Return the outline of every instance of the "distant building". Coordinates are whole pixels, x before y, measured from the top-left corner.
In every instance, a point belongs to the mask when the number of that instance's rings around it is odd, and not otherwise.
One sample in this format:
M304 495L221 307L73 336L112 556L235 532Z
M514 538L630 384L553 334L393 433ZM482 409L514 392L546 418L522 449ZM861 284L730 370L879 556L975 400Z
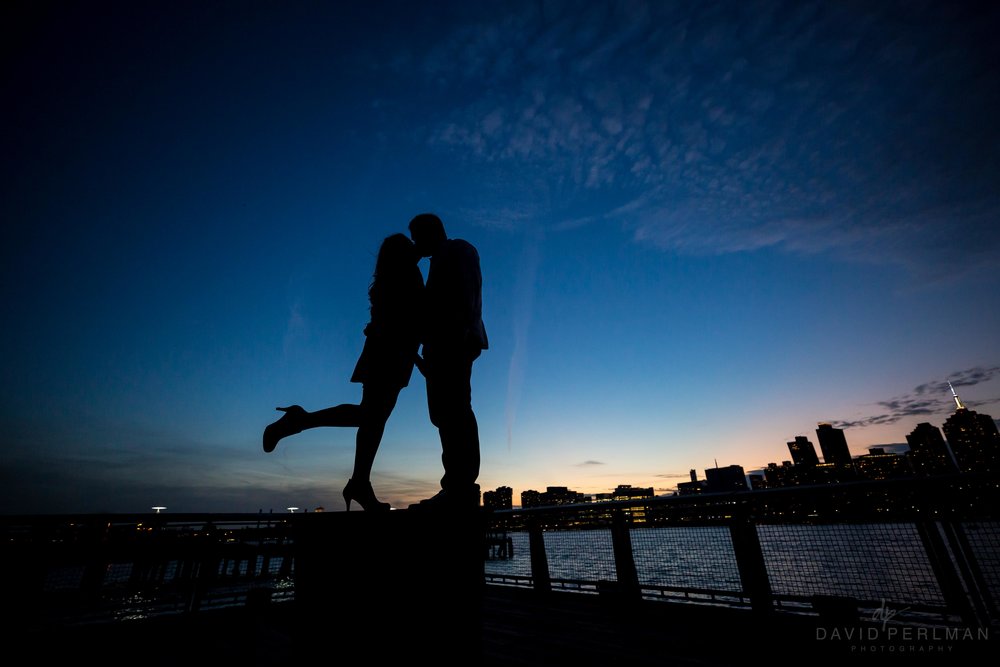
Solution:
M757 490L767 488L767 485L764 474L761 470L757 472L749 473L747 476L751 490Z
M820 423L816 430L817 436L823 456L824 463L850 467L852 463L852 458L843 429L836 428L828 423Z
M764 473L765 484L767 488L777 488L787 486L791 486L795 484L793 468L791 461L783 461L781 465L773 462L769 463L764 469Z
M614 500L626 500L646 498L651 498L655 496L653 487L634 487L627 484L616 486L613 496Z
M896 453L887 453L882 447L871 447L868 454L859 456L854 459L855 467L860 477L871 480L882 480L907 476L911 473L907 457Z
M833 484L851 481L855 478L853 463L843 464L844 463L825 462L804 470L806 474L805 479L803 483L814 484Z
M746 491L748 488L746 477L743 467L735 464L731 466L710 468L705 470L708 492Z
M512 501L513 493L512 487L502 486L493 491L487 491L483 493L483 505L485 509L497 510L512 509L513 505Z
M618 501L627 501L641 499L652 498L655 496L653 487L642 488L636 487L626 484L618 485L615 490L609 493L604 493L594 494L593 499L595 503ZM644 505L638 504L629 504L629 506L623 509L633 524L642 523L646 522L646 509Z
M968 473L1000 472L1000 432L991 416L966 409L952 387L952 392L957 408L955 413L947 419L943 426L943 430L960 471Z
M796 436L793 441L788 442L787 445L792 457L793 464L796 466L814 466L819 464L819 460L812 442L805 436Z
M566 487L546 487L546 492L540 492L532 490L527 490L521 493L521 504L522 508L550 506L584 503L590 502L590 496L570 490Z
M573 504L590 502L591 498L588 495L571 490L566 487L547 487L545 493L541 494L544 504L549 505L554 505Z
M690 471L690 481L677 484L677 495L693 495L702 493L706 491L707 482L698 480L696 470L692 469Z
M525 509L529 508L542 506L540 498L541 494L536 490L526 490L521 492L521 507Z
M953 473L958 471L954 458L946 441L940 429L928 423L924 422L917 425L911 433L906 436L910 449L908 455L913 473L922 476Z

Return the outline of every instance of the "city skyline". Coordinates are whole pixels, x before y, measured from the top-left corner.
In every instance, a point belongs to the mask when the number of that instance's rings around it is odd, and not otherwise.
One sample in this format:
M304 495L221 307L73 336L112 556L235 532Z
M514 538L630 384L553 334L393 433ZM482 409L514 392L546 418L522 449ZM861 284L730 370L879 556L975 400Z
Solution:
M954 388L949 385L957 410L945 422L953 422L962 412L967 412L972 420L994 424L992 435L994 450L992 456L979 454L968 458L965 465L960 464L952 450L953 445L942 436L942 428L926 422L919 423L907 437L906 450L882 452L888 446L899 447L902 443L869 446L869 454L888 455L906 459L907 470L897 472L906 476L949 474L960 472L995 472L1000 461L1000 439L997 435L1000 420L971 410L962 402ZM661 489L666 493L655 493L651 487L647 493L626 496L633 497L733 490L730 472L738 469L746 488L736 490L756 490L751 477L766 475L767 469L748 469L737 463L721 466L716 462L715 467L703 469L704 479L699 480L695 469L690 470L690 482L685 482L672 489ZM623 481L610 493L583 493L564 486L546 485L544 493L534 489L525 490L536 499L529 505L560 504L571 496L577 502L594 502L608 499L624 489L643 490ZM807 436L796 436L795 440L787 443L792 457L781 465L802 468L822 467L811 442ZM860 459L867 458L863 453L844 460L840 446L834 445L829 448L830 456L822 456L822 464L850 467ZM946 454L947 462L942 464L935 460L936 465L926 465L925 456L936 457L938 452L918 450L915 445L935 440ZM827 423L818 423L816 431L819 438L830 437L842 443L842 447L847 447L843 431ZM722 485L727 489L714 488L710 473L721 470ZM560 494L557 500L551 503L539 502L536 496L554 493ZM484 491L484 506L486 495L505 490L509 501L513 487L503 486L495 490ZM852 471L851 480L858 473L857 479L880 479L880 477L866 477L867 470ZM825 484L848 480L815 479L805 483ZM917 453L918 461L908 456L909 451ZM840 435L831 435L826 429L835 430ZM806 447L809 452L804 456L800 455ZM777 465L773 461L768 467Z
M541 488L553 482L594 494L624 482L665 491L717 462L759 470L788 442L825 422L846 429L851 453L898 444L922 421L942 422L952 408L948 382L979 412L1000 415L1000 118L1000 7L977 4L851 4L765 0L695 3L439 2L432 11L411 2L377 0L370 3L6 3L0 11L11 38L5 53L0 212L6 225L0 268L6 319L0 331L0 511L7 513L124 512L250 512L291 507L341 509L354 455L353 429L318 429L287 438L269 455L261 452L261 431L290 403L312 410L359 400L361 386L348 382L364 343L368 288L379 243L421 212L440 214L448 233L478 247L483 275L483 315L491 346L476 362L472 391L482 446L481 487ZM442 473L438 434L429 421L423 380L415 373L388 422L371 478L378 497L400 508L435 493Z

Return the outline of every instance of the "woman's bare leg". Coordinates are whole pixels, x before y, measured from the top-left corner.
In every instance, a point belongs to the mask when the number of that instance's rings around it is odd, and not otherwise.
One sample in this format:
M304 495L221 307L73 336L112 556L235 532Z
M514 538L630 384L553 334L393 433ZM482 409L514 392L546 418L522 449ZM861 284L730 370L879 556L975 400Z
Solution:
M361 427L363 410L362 405L350 404L342 404L312 412L306 412L302 417L301 423L303 430L320 427Z
M383 436L386 423L396 403L400 388L371 387L366 385L364 389L361 404L361 422L357 431L355 460L352 479L361 482L369 481L373 464Z

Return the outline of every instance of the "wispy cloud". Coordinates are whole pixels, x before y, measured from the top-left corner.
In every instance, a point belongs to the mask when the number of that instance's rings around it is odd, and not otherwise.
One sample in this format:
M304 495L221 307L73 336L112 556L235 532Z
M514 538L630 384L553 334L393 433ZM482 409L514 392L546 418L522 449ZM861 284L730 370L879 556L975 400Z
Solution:
M758 1L735 8L729 3L658 3L517 5L499 17L480 17L461 26L417 60L428 83L456 100L452 113L430 129L430 143L472 164L536 175L512 184L525 199L565 202L587 199L595 215L617 220L636 241L679 253L735 253L770 247L794 253L829 253L856 261L891 262L925 275L988 267L1000 259L1000 194L995 187L1000 171L996 151L1000 129L990 120L997 110L1000 85L988 62L997 49L974 11L945 13L935 6L903 13L888 5L856 6Z
M1000 377L1000 365L990 367L976 367L953 373L946 379L927 383L917 386L912 392L918 396L929 395L945 395L950 393L949 384L955 388L974 386L978 384L990 381L996 377Z
M661 473L653 476L657 478L670 479L679 479L690 480L690 472L688 471L686 472L673 472Z
M591 460L587 460L582 462L574 465L578 467L582 467L599 466L606 465L606 463L601 461Z
M308 336L308 324L302 310L302 305L300 300L296 300L289 306L289 312L282 345L283 354L287 356L298 345Z
M838 428L859 428L868 426L892 424L908 417L946 413L954 405L949 388L949 382L956 388L973 386L990 381L1000 376L1000 366L976 367L953 373L947 379L930 381L917 386L909 393L877 403L885 410L877 414L854 420L836 420L832 422Z
M540 235L528 234L525 240L525 245L515 286L516 306L513 314L514 344L508 368L508 379L504 410L508 451L511 447L514 427L520 402L525 372L525 360L528 348L528 339L531 326L536 280L542 252Z

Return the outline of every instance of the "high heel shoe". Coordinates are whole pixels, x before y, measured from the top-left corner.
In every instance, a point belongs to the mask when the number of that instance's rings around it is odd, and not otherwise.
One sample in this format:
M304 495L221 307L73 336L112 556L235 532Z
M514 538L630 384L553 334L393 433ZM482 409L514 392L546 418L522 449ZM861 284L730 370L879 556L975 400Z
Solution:
M263 436L263 450L268 453L274 450L279 440L290 435L300 433L303 429L302 421L307 413L303 408L297 405L286 407L279 407L275 409L286 413L281 418L265 428Z
M375 495L370 482L355 482L351 478L344 489L343 494L348 512L350 509L352 500L357 502L366 511L387 511L391 509L391 504L379 501Z

